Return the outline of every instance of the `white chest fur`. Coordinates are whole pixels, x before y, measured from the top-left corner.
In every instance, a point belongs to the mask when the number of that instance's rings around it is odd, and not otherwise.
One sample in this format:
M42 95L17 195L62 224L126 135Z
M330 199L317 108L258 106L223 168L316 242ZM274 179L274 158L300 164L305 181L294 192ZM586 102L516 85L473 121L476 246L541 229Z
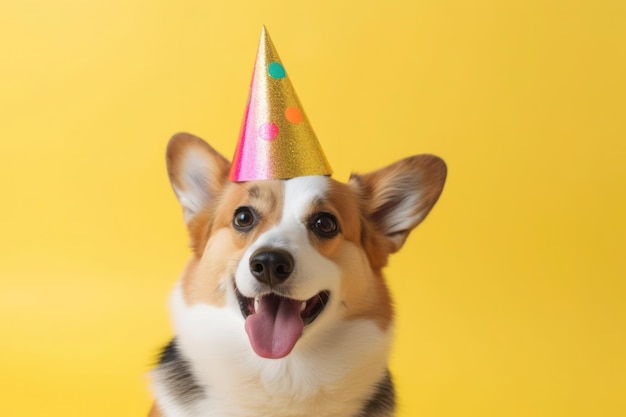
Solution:
M176 288L171 299L178 346L198 384L206 389L204 398L187 404L180 404L156 372L155 388L159 405L166 417L298 417L355 416L372 393L376 383L385 372L391 332L383 333L374 322L367 320L339 321L316 332L304 335L292 353L285 358L277 360L259 358L252 350L245 332L241 315L227 307L217 308L202 304L186 306L180 289Z

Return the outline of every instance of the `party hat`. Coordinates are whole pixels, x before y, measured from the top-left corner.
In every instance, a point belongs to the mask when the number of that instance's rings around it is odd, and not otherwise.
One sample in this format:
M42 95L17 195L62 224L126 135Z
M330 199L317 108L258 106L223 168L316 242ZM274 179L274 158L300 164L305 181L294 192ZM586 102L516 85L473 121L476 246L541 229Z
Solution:
M263 25L246 109L237 147L233 159L228 179L236 182L266 179L286 179L300 176L315 175L330 175L332 171L292 85L289 76L282 63L265 27Z

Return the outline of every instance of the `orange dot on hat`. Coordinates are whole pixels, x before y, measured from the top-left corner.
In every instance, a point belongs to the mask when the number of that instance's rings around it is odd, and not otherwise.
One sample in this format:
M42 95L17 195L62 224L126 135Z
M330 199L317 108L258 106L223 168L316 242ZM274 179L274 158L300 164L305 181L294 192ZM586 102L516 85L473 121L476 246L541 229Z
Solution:
M303 119L303 115L301 111L296 107L288 107L285 111L285 116L289 122L296 124L300 123Z
M258 130L258 136L262 139L267 140L271 140L275 139L279 132L279 128L276 124L272 122L268 122L261 125Z

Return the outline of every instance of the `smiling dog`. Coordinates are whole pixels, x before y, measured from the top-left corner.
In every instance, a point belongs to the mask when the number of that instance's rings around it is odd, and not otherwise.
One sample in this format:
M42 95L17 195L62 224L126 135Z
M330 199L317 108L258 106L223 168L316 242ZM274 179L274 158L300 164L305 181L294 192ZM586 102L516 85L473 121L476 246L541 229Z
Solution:
M153 382L157 399L152 416L317 416L392 417L395 397L387 366L393 327L392 301L382 273L389 254L400 250L410 231L422 221L438 199L445 181L446 167L442 160L429 154L411 157L369 174L352 176L346 185L325 176L307 176L284 180L266 180L237 183L228 180L229 162L198 137L181 133L171 139L167 153L168 171L175 192L183 208L193 254L171 298L176 337L163 351Z
M400 249L410 233L428 214L442 191L446 175L446 164L433 155L417 155L364 175L353 175L345 184L330 178L331 170L276 51L264 27L262 34L241 134L232 164L204 141L185 132L172 137L167 148L167 165L170 181L184 213L193 254L171 296L175 336L162 353L154 377L155 402L150 417L393 417L396 399L387 365L394 323L392 300L382 274L389 255Z

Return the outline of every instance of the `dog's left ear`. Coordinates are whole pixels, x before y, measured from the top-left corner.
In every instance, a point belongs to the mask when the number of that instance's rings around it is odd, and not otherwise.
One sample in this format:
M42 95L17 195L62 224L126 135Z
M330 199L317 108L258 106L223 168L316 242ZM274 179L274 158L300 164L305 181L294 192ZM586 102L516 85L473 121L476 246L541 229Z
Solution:
M418 155L410 157L378 170L364 175L353 175L350 179L349 184L361 197L366 211L366 215L384 236L388 244L388 253L396 252L402 247L411 230L417 226L426 216L439 198L445 182L447 171L446 165L442 159L433 155Z

